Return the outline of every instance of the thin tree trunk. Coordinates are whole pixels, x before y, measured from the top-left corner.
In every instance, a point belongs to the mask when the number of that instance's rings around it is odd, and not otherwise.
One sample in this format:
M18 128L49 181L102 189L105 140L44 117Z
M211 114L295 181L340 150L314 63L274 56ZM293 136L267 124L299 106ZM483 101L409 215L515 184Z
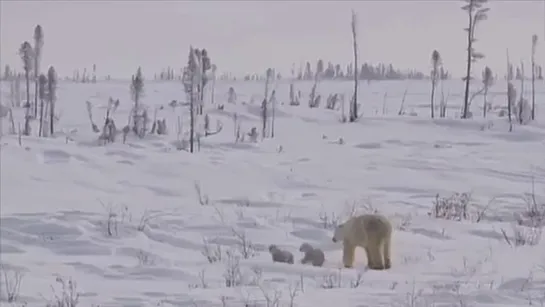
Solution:
M194 120L195 114L195 108L194 104L195 104L195 97L193 90L194 90L194 86L192 83L192 89L190 105L190 152L193 153L194 151L194 132L195 118Z
M483 112L483 118L486 118L487 112L487 100L488 86L485 86L484 95Z
M38 79L37 68L35 68L36 70L35 79L35 83L34 108L34 118L37 118L38 102L38 94L39 88Z
M473 25L472 12L470 9L469 14L468 39L467 53L466 64L466 76L465 85L464 102L463 113L462 118L467 119L469 114L468 115L469 109L469 95L470 79L471 71L472 45L473 41L472 39Z
M211 98L211 104L213 105L215 104L215 100L214 95L215 97L215 92L216 76L214 72L214 79L212 81Z
M533 51L532 56L532 65L531 63L532 69L532 102L531 119L534 120L535 120L535 56Z
M30 97L30 78L28 70L26 73L25 71L26 84L26 88L27 104L30 109L31 104Z
M44 101L45 100L41 99L40 104L40 110L39 127L39 137L42 137L43 135L43 126L44 108Z
M510 126L510 131L512 131L512 103L511 99L510 90L511 78L508 72L508 75L507 90L508 118ZM510 61L509 52L507 48L506 52L507 64L508 71L509 72L510 65Z
M270 102L272 103L271 127L271 138L274 138L274 131L275 117L276 99L274 99ZM274 91L273 92L274 94Z
M523 122L523 118L524 104L523 97L524 99L524 81L525 75L524 70L524 66L521 60L521 69L520 67L521 73L521 84L520 95L518 112L519 114L519 122L522 126Z
M25 106L26 109L25 114L25 125L24 129L23 134L27 136L30 135L30 125L31 109L30 92L30 88L29 71L27 70L25 71L26 87L26 92L27 100Z
M430 107L431 109L431 117L433 120L434 116L434 99L435 93L436 83L435 79L433 79L432 82L431 99ZM434 76L436 72L434 68ZM431 77L434 78L436 78L435 77Z
M198 114L201 115L203 114L204 96L204 92L205 84L203 76L204 76L206 71L205 70L204 66L201 62L202 72L201 70L200 84L199 99Z
M266 136L266 126L268 114L267 113L267 98L265 98L262 103L262 138L263 140Z
M54 132L54 122L55 106L55 102L50 100L49 102L50 108L50 117L49 121L50 127L50 136L53 136Z
M352 12L352 30L353 42L354 64L354 91L353 98L350 115L350 122L354 122L357 120L358 108L358 65L357 41L356 28L356 17L355 12Z

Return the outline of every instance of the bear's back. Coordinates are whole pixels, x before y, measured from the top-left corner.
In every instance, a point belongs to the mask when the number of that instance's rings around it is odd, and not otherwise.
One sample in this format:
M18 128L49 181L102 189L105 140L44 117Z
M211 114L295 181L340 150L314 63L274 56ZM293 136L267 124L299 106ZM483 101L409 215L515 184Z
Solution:
M385 216L378 214L365 214L354 217L352 223L354 228L356 228L358 232L363 232L369 235L388 236L392 231L392 226L389 220Z

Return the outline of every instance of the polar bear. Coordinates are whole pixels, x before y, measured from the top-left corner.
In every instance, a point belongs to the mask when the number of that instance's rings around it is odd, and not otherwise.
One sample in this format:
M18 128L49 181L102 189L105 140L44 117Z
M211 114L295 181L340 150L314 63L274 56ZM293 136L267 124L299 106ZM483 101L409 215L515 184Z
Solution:
M308 243L303 243L300 247L299 251L304 253L304 257L301 261L302 264L310 263L314 266L318 266L318 267L322 266L325 260L325 256L323 251L322 250L318 248L314 248L313 246Z
M368 261L368 268L374 270L391 269L390 247L393 228L390 222L385 216L377 214L365 214L352 217L342 224L336 227L333 238L333 242L343 241L343 263L346 268L352 268L355 254L355 248L359 246L365 249Z
M276 245L272 244L269 247L269 251L271 254L273 262L281 262L290 264L294 264L294 257L292 253L288 251L283 250L279 248Z

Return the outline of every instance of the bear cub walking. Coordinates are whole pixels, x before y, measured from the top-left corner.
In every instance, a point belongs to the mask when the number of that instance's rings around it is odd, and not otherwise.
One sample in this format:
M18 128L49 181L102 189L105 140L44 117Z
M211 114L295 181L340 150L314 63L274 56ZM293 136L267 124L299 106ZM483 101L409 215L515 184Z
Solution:
M288 251L283 250L279 248L276 245L272 244L269 247L269 251L271 254L273 262L281 262L290 264L294 264L294 257L292 253Z
M391 268L391 260L390 251L391 239L393 228L390 222L385 216L378 214L366 214L355 216L335 228L333 242L343 241L343 263L345 268L349 268L353 267L356 247L363 247L366 253L368 262L368 268L374 270L382 270Z
M310 263L314 266L316 266L321 267L323 264L325 260L325 256L323 251L322 250L318 248L314 248L313 246L308 243L303 243L300 247L299 251L304 253L304 257L301 261L302 264Z

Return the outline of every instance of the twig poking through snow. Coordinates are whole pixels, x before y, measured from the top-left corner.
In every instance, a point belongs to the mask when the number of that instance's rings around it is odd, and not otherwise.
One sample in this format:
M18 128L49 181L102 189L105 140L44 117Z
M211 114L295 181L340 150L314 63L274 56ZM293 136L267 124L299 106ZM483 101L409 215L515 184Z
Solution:
M152 214L147 210L145 210L141 217L138 225L137 228L138 231L144 231L146 227L152 220L161 216L165 214L164 213L160 213Z
M197 181L195 181L194 184L195 189L198 199L198 200L202 207L209 204L209 198L207 194L203 194L202 192L200 183Z

